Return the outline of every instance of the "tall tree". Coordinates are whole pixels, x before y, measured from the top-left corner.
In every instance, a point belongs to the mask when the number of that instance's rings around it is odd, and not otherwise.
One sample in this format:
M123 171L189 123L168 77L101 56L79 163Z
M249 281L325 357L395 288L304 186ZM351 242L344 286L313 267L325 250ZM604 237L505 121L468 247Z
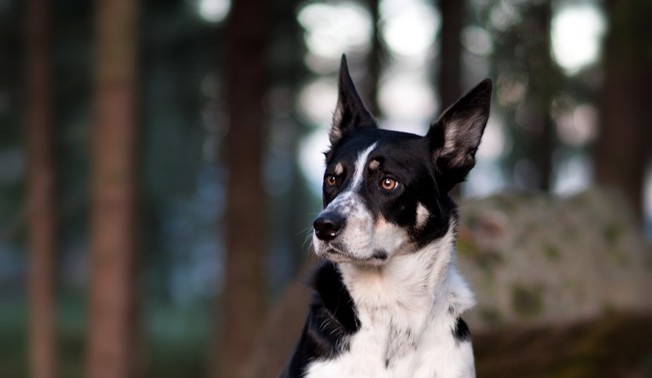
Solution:
M228 172L226 222L226 281L222 298L223 319L219 347L219 368L216 375L222 378L247 376L247 362L257 330L255 324L261 324L264 316L266 296L264 261L264 253L266 249L266 232L267 211L266 196L262 180L263 174L262 156L265 150L265 117L263 106L266 85L267 9L267 3L254 0L239 0L233 2L227 26L227 62L225 76L227 83L226 92L229 129L226 137L227 155L226 161Z
M533 35L527 63L530 69L530 80L532 87L527 100L532 103L530 120L539 120L532 122L534 134L531 138L530 142L532 149L529 156L535 164L539 172L538 189L549 192L552 188L552 175L553 171L552 158L556 138L555 127L551 112L555 92L558 88L560 77L558 69L554 63L551 54L551 27L552 13L551 2L543 1L533 5L531 9L532 19L530 29Z
M381 75L382 73L382 63L385 53L381 32L380 0L367 0L372 20L372 35L371 48L368 57L368 95L364 97L368 98L368 106L370 111L378 118L382 116L378 101Z
M649 110L649 101L652 96L652 41L649 37L652 33L652 27L648 19L652 13L652 4L645 0L628 0L622 1L610 0L605 2L609 30L604 42L604 74L601 103L601 126L595 150L595 167L596 181L600 184L619 189L624 195L640 218L643 213L643 194L646 163L650 157L650 151L652 136L652 116Z
M439 6L442 17L442 21L440 35L440 68L438 74L438 90L441 104L445 107L452 105L461 94L461 56L462 52L461 41L461 35L464 23L465 7L465 1L455 0L439 0Z
M27 5L27 116L27 135L29 146L29 233L30 255L29 287L30 307L30 356L31 376L35 378L53 378L57 376L57 366L55 328L55 282L57 241L55 195L55 164L51 85L51 70L49 4L49 0L30 0Z
M494 76L497 80L497 91L511 87L521 89L513 91L513 98L496 96L497 100L502 102L503 112L508 130L514 143L506 158L508 169L512 171L517 184L527 189L550 190L552 185L552 153L556 144L555 124L551 116L551 106L562 79L560 69L552 60L550 31L551 23L551 3L546 1L514 3L509 14L503 10L501 2L496 1L486 8L485 19L491 19L490 14L500 14L506 21L501 27L491 21L486 24L493 37L494 53L492 57Z
M442 21L440 35L440 65L437 77L437 85L441 107L441 111L450 106L458 99L461 94L461 57L462 53L461 40L461 35L464 24L465 6L466 0L439 0L439 7L442 17ZM459 196L460 191L459 186L452 190L453 195Z
M135 290L134 270L135 266L137 217L136 206L137 78L138 2L130 0L99 0L95 2L96 64L94 89L95 115L92 137L92 173L91 255L89 315L89 340L87 360L87 376L91 378L111 378L132 376L134 360Z

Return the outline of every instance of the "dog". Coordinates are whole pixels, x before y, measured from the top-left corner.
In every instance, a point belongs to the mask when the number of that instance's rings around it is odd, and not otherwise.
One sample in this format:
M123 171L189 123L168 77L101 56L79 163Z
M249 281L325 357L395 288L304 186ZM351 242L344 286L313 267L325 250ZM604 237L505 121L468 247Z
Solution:
M474 295L454 265L457 209L448 192L463 180L475 163L475 155L489 116L492 81L485 79L445 111L424 136L381 129L362 101L349 74L344 55L341 62L337 105L329 135L330 143L323 183L323 209L314 220L312 242L315 254L323 259L312 279L313 298L300 339L281 377L374 377L419 378L475 377L475 370L470 331L460 315L474 305Z

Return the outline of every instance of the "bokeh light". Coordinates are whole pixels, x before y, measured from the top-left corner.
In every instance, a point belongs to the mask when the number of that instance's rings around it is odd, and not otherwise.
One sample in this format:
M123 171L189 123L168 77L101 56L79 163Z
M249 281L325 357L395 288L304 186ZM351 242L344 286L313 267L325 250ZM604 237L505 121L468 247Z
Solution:
M223 21L227 17L229 12L231 8L231 0L197 0L197 11L200 17L204 20L213 23L218 23Z
M552 20L552 48L554 59L568 74L573 74L585 67L597 61L600 53L601 40L605 29L605 22L601 13L594 4L586 3L563 6L557 11Z
M382 24L382 34L387 45L391 52L401 55L408 56L415 56L424 55L431 47L435 40L441 24L439 12L428 3L420 0L383 0L380 4L380 13Z
M366 49L369 45L372 31L372 22L369 12L364 8L356 3L347 1L335 3L310 3L302 7L298 13L298 21L305 30L304 39L309 52L319 57L334 60L339 59L342 53L350 51L358 51Z

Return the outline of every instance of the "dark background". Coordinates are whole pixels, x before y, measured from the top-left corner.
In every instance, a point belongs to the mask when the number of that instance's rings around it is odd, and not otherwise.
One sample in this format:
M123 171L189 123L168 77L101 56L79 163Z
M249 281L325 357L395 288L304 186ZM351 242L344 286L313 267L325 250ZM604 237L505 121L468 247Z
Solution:
M353 77L369 106L386 127L422 133L442 109L486 76L494 80L492 115L478 156L479 164L456 195L464 198L535 191L565 197L599 185L617 190L636 220L635 232L652 236L652 113L648 110L652 94L652 3L644 0L567 1L441 0L298 1L212 0L84 1L0 0L0 376L5 377L145 377L236 376L251 350L255 329L306 260L311 220L320 207L321 154L327 147L327 130L335 102L337 69L341 54L346 52Z

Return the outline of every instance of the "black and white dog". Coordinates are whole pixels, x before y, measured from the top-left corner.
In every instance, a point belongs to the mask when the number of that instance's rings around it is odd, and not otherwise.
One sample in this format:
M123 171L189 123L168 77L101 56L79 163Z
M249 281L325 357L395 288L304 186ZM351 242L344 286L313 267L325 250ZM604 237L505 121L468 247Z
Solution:
M343 56L339 79L339 95L330 135L331 148L327 153L323 187L323 210L314 221L313 245L315 253L324 259L313 278L314 296L304 330L283 377L401 377L475 377L475 369L469 330L460 316L474 304L473 294L455 267L456 206L447 193L464 178L475 163L475 155L488 118L492 85L487 78L445 111L424 136L380 129L360 98L351 79Z

